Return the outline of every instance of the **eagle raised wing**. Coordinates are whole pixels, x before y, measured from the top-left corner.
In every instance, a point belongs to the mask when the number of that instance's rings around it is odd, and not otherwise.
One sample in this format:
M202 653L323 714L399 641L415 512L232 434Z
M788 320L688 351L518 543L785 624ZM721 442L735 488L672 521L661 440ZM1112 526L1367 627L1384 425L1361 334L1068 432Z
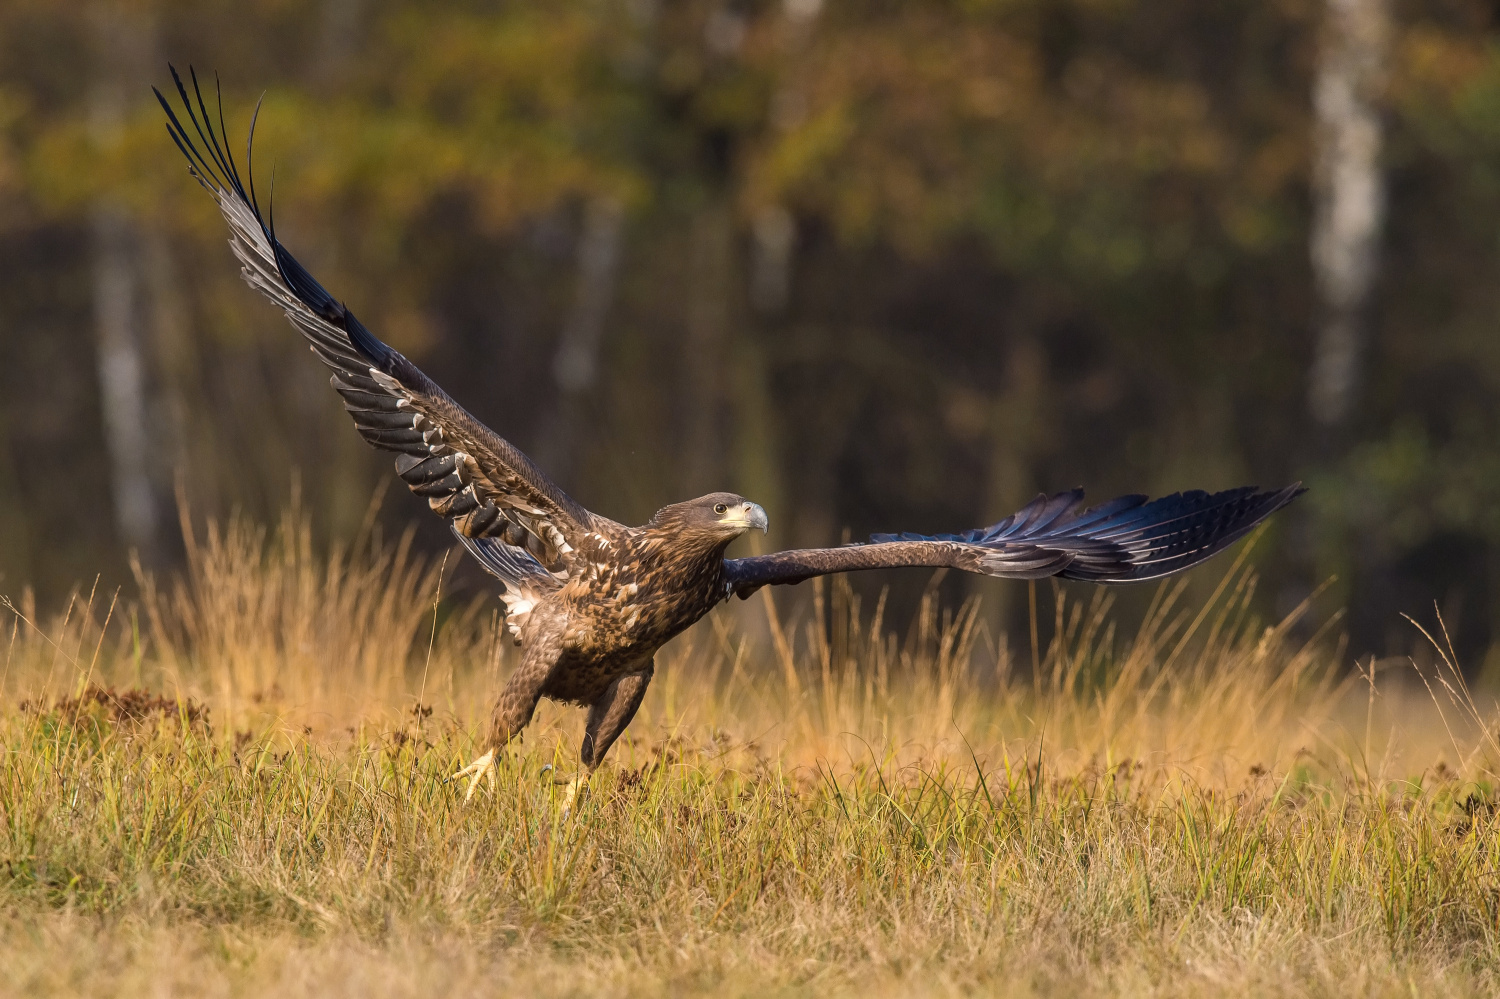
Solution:
M1195 565L1224 549L1304 491L1299 483L1272 492L1244 487L1211 494L1196 490L1154 500L1131 494L1085 510L1082 489L1036 498L1020 511L987 528L949 535L874 535L869 543L830 549L793 550L762 556L725 560L728 585L743 599L764 585L796 583L814 576L860 569L908 566L949 567L1003 578L1032 579L1054 576L1103 583L1121 583L1156 579Z
M375 337L304 269L276 239L273 227L262 218L252 184L242 183L235 162L214 130L195 75L190 71L198 114L176 69L172 75L192 129L204 147L201 151L166 99L155 91L168 117L168 131L188 160L190 171L215 198L231 230L230 244L241 263L244 279L282 309L333 373L330 380L365 440L377 448L397 452L396 469L401 478L439 514L449 519L455 534L466 541L489 539L485 547L469 546L477 555L500 543L523 550L513 556L480 561L499 576L496 566L523 567L516 579L500 576L507 584L539 585L532 564L554 577L565 577L578 559L576 552L584 535L617 527L573 501L523 454L468 413L405 357ZM249 169L254 129L252 120L246 156ZM219 133L225 132L220 101Z

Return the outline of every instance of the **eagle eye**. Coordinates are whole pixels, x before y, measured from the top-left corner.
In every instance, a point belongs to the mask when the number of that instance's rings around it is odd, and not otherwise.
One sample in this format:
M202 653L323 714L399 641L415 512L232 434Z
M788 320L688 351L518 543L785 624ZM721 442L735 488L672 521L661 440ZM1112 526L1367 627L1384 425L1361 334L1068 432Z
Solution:
M727 506L723 503L718 503L714 505L714 512L719 515L724 515L727 511Z

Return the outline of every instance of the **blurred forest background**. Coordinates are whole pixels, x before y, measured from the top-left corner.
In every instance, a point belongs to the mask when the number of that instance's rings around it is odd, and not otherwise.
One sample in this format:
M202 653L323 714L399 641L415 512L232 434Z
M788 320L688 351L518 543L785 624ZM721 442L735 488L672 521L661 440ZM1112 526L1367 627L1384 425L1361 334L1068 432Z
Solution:
M1304 480L1313 488L1258 550L1265 612L1283 613L1331 576L1357 651L1398 652L1413 644L1400 610L1430 617L1435 600L1472 667L1500 646L1500 7L1475 0L906 0L607 0L402 4L380 0L0 0L0 593L33 585L44 603L95 577L130 588L127 552L165 569L181 560L178 484L195 514L275 517L296 490L325 541L355 534L390 463L361 444L300 338L239 279L220 218L168 139L149 87L169 88L167 61L222 79L226 121L237 156L261 94L256 177L264 196L275 164L278 234L335 295L592 509L637 524L666 502L724 487L766 506L775 546L828 544L876 530L957 530L994 521L1039 491L1084 485L1092 496ZM421 544L436 553L450 540L420 500L392 487L378 514L389 531L418 520ZM1025 587L947 579L952 598L983 591L1000 626L1025 621ZM892 585L902 607L928 582L894 574L856 586Z

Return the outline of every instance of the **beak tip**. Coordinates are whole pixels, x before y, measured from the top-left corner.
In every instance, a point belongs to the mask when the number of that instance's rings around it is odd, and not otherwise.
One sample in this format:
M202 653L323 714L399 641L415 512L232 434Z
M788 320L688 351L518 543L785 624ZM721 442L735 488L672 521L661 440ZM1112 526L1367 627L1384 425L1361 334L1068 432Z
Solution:
M747 517L748 525L752 528L758 528L764 533L768 533L769 525L768 518L763 508L757 504L748 504Z

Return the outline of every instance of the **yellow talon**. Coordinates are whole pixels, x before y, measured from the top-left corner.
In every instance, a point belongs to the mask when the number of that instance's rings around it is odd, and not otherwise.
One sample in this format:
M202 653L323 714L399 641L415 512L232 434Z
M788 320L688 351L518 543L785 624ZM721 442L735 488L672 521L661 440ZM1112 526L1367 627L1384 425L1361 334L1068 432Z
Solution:
M570 813L571 808L579 792L585 790L589 779L588 773L584 773L570 781L565 789L564 804L562 815L565 819Z
M496 788L496 779L495 750L491 749L448 779L453 780L466 776L470 778L464 800L466 805L472 797L481 779L487 777L490 788L493 793Z

